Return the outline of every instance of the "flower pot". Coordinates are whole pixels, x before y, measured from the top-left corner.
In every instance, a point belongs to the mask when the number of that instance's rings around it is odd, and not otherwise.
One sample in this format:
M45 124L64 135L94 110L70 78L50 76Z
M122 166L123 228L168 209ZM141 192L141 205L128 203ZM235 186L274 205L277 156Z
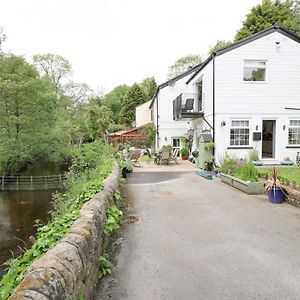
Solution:
M122 178L126 179L127 175L127 168L125 167L123 168L122 169Z
M188 155L182 155L182 160L188 160Z
M285 198L285 195L282 189L280 188L271 188L268 192L268 197L270 202L272 203L279 204L283 202Z

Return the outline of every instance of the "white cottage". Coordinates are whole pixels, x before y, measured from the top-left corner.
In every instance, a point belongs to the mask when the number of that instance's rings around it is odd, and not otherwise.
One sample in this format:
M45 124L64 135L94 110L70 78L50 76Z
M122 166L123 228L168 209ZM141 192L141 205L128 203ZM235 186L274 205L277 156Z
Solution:
M300 150L300 37L279 26L275 25L270 28L262 31L243 40L223 48L214 53L204 62L176 81L174 86L167 85L168 89L159 89L155 99L152 104L153 110L156 106L158 138L158 145L161 146L160 141L170 137L183 135L188 120L194 132L194 148L198 147L200 135L205 130L211 132L215 145L214 154L217 162L221 159L225 152L230 152L240 158L247 158L251 149L257 149L260 158L266 163L277 163L286 157L295 160L297 154ZM173 119L171 114L173 109Z

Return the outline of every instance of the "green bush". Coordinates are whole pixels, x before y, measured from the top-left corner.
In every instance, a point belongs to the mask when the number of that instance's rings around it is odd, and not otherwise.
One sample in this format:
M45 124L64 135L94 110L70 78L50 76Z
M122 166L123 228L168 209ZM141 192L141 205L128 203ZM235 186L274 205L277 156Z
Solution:
M183 147L180 151L182 156L186 156L189 155L189 149L187 147Z
M235 156L228 154L230 153L225 153L224 158L223 156L222 163L220 169L221 173L226 174L233 175L238 166L237 165L237 160Z
M258 180L258 175L257 170L254 165L250 162L248 163L243 165L235 169L234 174L232 174L236 177L241 179L245 181L257 182Z
M254 149L250 151L249 155L249 159L250 163L252 161L257 161L259 160L258 151L255 149Z

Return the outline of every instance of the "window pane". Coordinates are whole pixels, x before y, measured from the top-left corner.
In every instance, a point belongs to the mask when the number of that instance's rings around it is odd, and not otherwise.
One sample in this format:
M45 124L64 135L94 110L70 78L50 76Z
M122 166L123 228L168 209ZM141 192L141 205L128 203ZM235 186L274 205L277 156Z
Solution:
M300 120L290 120L290 126L300 126Z
M249 127L249 121L245 120L233 120L232 123L232 127Z
M297 144L296 145L300 144L300 127L298 128L289 128L289 132L288 141L289 144L293 145Z
M245 60L244 63L244 72L243 77L244 81L265 81L266 79L266 63L265 61Z
M234 145L241 146L249 145L249 129L231 129L230 134L230 145Z

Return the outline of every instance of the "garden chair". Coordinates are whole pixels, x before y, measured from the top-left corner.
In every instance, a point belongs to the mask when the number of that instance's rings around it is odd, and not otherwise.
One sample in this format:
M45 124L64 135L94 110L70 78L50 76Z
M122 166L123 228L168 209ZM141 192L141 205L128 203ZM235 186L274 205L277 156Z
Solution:
M141 149L135 149L132 154L130 159L134 166L137 167L141 167L141 165L138 161L139 158L141 154Z
M176 165L177 163L178 165L178 161L177 158L178 160L179 149L177 148L175 149L173 149L172 154L170 160L170 162L174 161Z
M185 107L185 112L192 112L193 110L194 104L194 100L193 98L189 98L186 100Z
M149 164L152 158L150 151L147 147L146 149L146 151L148 158L147 163Z

